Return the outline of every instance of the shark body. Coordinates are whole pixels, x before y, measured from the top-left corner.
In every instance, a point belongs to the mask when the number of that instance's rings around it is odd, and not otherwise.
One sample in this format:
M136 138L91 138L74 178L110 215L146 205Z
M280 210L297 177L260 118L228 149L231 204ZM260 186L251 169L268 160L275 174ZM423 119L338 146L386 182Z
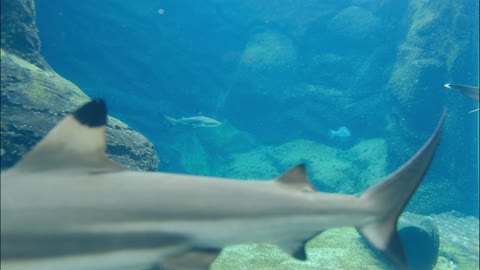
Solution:
M325 229L341 226L354 226L367 241L401 269L409 269L396 228L398 217L420 183L430 164L439 139L445 111L433 134L418 152L400 168L358 196L319 192L314 190L307 179L304 166L300 165L271 181L249 181L165 173L131 171L123 169L105 156L106 107L102 100L93 100L62 120L39 144L11 169L1 174L1 270L46 269L50 270L123 269L146 269L158 263L165 269L207 269L224 246L242 243L267 242L276 244L297 259L306 259L304 244Z
M178 119L168 116L165 115L164 118L174 125L177 124L191 125L193 127L216 127L222 124L221 122L212 118L201 115L190 117L183 117Z

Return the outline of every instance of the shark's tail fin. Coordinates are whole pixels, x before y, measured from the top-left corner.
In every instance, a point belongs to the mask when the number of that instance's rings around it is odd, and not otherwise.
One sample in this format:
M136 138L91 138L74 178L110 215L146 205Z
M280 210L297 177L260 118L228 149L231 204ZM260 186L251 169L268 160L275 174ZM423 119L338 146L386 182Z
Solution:
M358 231L376 249L380 251L402 269L408 269L407 260L396 228L397 220L411 197L421 182L433 158L435 149L440 139L440 132L446 113L445 109L435 131L429 139L417 153L401 167L381 181L361 194L360 199L364 201L371 209L377 213L377 218L370 223L356 228Z
M334 137L334 131L332 129L328 129L328 138L331 139Z
M164 114L164 118L168 121L173 125L177 124L178 120L172 117L165 115Z

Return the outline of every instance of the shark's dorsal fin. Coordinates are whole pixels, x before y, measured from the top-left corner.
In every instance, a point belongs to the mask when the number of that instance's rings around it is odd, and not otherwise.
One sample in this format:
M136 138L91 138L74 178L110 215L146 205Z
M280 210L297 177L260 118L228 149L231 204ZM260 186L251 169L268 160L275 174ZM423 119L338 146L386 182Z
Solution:
M304 164L300 164L291 169L275 179L277 182L285 185L292 188L305 191L309 191L314 190L313 186L312 186L307 177L306 173L306 169Z
M198 111L197 116L203 116L205 115L201 112L199 112Z
M12 170L25 172L32 171L42 171L60 169L66 169L79 170L87 172L95 172L117 170L123 170L120 166L106 157L105 152L106 147L105 134L106 130L107 114L105 102L100 99L95 99L84 105L58 123L22 160L20 160Z

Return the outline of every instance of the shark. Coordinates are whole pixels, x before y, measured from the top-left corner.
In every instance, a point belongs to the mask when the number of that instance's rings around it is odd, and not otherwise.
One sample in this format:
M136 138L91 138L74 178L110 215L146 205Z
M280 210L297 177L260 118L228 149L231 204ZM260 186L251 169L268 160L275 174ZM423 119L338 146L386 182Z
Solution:
M451 84L445 84L444 87L455 90L459 91L465 95L466 96L471 98L472 99L479 101L479 94L480 92L479 87L469 86L465 85ZM471 113L479 110L479 108L475 109L468 112Z
M164 118L174 125L177 124L191 125L193 127L216 127L222 124L221 122L217 120L203 115L204 114L199 114L199 115L191 117L183 117L178 119L165 115Z
M424 145L404 164L359 195L328 193L316 190L307 177L305 164L298 165L270 181L247 181L214 177L128 170L109 159L105 154L107 115L106 102L101 99L94 99L63 118L44 138L13 167L1 172L1 270L30 270L145 269L153 267L177 270L207 269L225 246L258 242L275 244L296 259L308 260L305 243L328 228L353 225L368 243L398 269L408 269L408 262L397 231L397 220L424 177L434 157L446 111L442 115L435 129Z

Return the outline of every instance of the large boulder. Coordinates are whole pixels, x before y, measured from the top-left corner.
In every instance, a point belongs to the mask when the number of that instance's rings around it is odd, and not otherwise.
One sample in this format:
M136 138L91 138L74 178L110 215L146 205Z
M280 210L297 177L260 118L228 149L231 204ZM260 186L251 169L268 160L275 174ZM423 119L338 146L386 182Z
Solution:
M89 97L74 84L58 75L47 63L40 53L40 41L35 21L36 17L34 0L10 0L1 2L2 11L1 16L1 117L1 170L6 169L12 166L30 149L65 115L88 101ZM128 126L117 119L109 116L109 125L107 131L107 154L114 160L126 167L139 170L157 170L159 161L152 143L142 135L134 131Z
M30 149L66 114L88 101L89 97L73 84L60 76L52 70L45 70L1 49L1 83L2 87L1 94L1 112L2 116L1 127L1 168L5 169L12 166ZM112 159L123 165L132 169L145 170L157 170L159 161L153 146L144 136L136 132L117 119L109 117L109 125L107 131L107 152Z
M348 42L354 42L362 44L366 42L374 41L378 36L378 32L381 28L381 21L370 11L364 8L355 6L351 6L344 9L332 18L327 27L331 34L340 38Z
M275 31L267 30L253 36L248 42L240 60L241 68L253 73L261 72L259 73L272 72L276 74L290 68L296 61L296 49L291 39L287 36Z
M8 51L43 69L47 70L52 69L41 55L40 52L41 43L39 38L35 20L36 16L35 5L34 0L10 0L6 1L1 1L1 48Z

